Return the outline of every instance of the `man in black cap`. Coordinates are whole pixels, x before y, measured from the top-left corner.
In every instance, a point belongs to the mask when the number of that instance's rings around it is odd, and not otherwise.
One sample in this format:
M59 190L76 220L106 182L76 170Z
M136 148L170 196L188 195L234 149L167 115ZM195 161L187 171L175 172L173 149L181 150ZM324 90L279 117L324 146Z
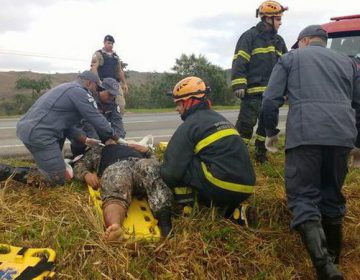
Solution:
M278 119L279 107L283 105L286 95L289 103L289 109L286 126L285 165L285 182L288 204L293 216L291 227L299 232L311 258L319 279L344 279L335 265L339 263L342 235L342 223L345 212L345 199L341 191L347 172L347 160L351 149L360 146L360 78L355 62L346 56L326 48L327 34L319 25L310 25L300 32L294 50L280 58L273 70L268 86L263 98L263 114L267 138L266 147L271 151L277 151Z
M95 93L93 96L97 105L98 110L107 120L110 124L114 131L116 136L120 138L125 138L125 132L123 124L119 106L115 103L115 99L119 94L119 85L117 81L112 78L105 78L102 82L100 91ZM95 139L100 139L99 135L93 125L90 124L87 120L83 119L80 123L72 128L71 132L69 137L71 141L71 150L74 157L85 152L86 146L81 140L87 137Z
M93 55L91 63L91 71L99 75L100 79L102 80L105 78L112 78L116 80L120 83L119 94L116 99L116 103L120 106L121 115L123 115L125 111L125 101L124 94L128 94L128 87L126 81L124 72L121 65L121 61L118 55L113 50L113 45L115 41L112 35L106 35L104 39L104 47L101 49L96 51Z
M62 148L63 140L68 134L70 128L84 119L94 126L101 140L105 142L110 139L117 141L119 137L115 135L114 131L109 124L105 117L99 113L96 107L96 103L92 95L100 84L99 76L90 71L85 71L81 73L76 81L61 84L47 92L38 99L24 116L20 120L17 125L17 135L32 154L40 171L51 185L60 184L64 184L65 180L65 165L62 153ZM101 141L84 136L83 141L86 145L93 146L97 145ZM11 175L14 170L5 166L0 166L0 171L3 177ZM6 170L6 172L1 172L2 170Z

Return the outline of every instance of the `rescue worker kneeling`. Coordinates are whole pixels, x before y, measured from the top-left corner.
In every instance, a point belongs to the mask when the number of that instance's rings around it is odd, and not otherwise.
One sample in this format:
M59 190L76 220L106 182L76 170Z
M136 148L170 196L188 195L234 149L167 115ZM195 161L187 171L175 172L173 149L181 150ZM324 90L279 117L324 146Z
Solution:
M249 206L245 212L245 207L239 209L239 204L244 201L253 193L255 181L255 174L247 148L234 126L224 117L211 109L211 103L207 96L209 89L199 77L187 77L176 84L173 91L172 96L176 104L176 108L184 122L178 127L168 144L164 156L164 161L160 169L161 176L167 185L173 189L180 186L190 186L198 192L198 200L208 206L213 204L222 208L226 217L235 218L236 222L250 224L256 222L255 209ZM246 215L238 215L239 212ZM248 217L253 215L253 219Z
M104 236L105 240L110 241L115 241L121 239L122 235L122 231L121 226L124 222L127 210L131 202L132 194L147 194L149 205L157 220L162 236L167 237L172 229L170 208L172 204L172 200L173 196L171 191L164 183L159 174L159 164L156 158L149 158L151 152L148 147L136 144L129 143L128 145L118 144L113 143L104 147L95 147L90 150L78 161L74 164L74 177L86 183L96 189L101 188L101 195L104 219L106 228Z

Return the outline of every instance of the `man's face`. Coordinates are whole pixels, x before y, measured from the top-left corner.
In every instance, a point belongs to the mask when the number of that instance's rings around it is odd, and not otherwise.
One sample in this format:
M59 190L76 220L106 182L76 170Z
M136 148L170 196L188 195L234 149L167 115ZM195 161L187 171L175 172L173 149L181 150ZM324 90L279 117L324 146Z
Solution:
M176 110L181 116L185 111L184 105L182 100L178 101L176 103Z
M110 52L112 51L113 47L113 42L109 41L104 41L104 47L105 51Z
M106 91L101 91L99 94L100 101L103 103L110 103L114 101L115 100L115 96L111 95L108 91L104 90Z
M265 19L268 24L273 25L274 30L278 31L282 23L282 17L280 16L277 16L273 17L266 17Z
M92 92L90 93L95 94L97 91L96 92L97 88L97 84L91 81L87 81L87 88Z

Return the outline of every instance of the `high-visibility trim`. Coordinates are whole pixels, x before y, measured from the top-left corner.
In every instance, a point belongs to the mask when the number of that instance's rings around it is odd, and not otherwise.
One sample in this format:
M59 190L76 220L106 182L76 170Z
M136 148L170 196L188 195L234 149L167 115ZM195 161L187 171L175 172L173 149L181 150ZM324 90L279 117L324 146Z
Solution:
M242 50L239 50L237 54L234 55L233 60L235 60L240 56L244 58L245 60L249 62L251 57L248 53Z
M282 56L284 54L281 52L276 50L276 54L279 56Z
M255 87L247 89L247 93L249 94L263 92L266 90L266 86L262 87Z
M256 134L255 137L257 140L261 141L265 141L266 137Z
M192 194L193 190L192 192L192 188L188 187L175 187L174 189L174 193L177 195L181 195Z
M222 138L232 135L239 135L238 131L236 129L230 128L228 129L226 129L218 131L199 141L195 147L194 152L196 154L202 150L202 149L211 144L221 139Z
M262 48L257 48L253 49L252 53L250 54L253 55L261 53L266 53L275 52L275 47L273 46L268 46L270 47Z
M242 139L246 145L250 143L249 142L252 140L247 138L242 138Z
M246 86L247 82L247 79L245 78L238 78L231 81L233 82L230 84L234 85L241 84L245 84Z
M240 184L229 182L223 181L219 179L214 177L207 169L205 163L201 162L202 169L207 180L217 187L230 191L242 193L253 193L254 189L254 186Z

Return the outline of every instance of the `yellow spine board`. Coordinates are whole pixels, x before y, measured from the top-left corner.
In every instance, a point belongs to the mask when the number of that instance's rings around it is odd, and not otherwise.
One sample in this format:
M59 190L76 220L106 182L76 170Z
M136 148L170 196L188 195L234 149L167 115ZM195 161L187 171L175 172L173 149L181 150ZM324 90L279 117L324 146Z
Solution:
M144 199L133 198L129 208L127 212L127 216L123 224L123 228L125 233L124 236L127 239L133 239L138 240L143 239L152 240L156 240L160 238L160 230L157 225L157 221L154 217L151 211L147 201ZM89 193L95 208L99 216L103 217L102 207L102 203L99 190L95 190L90 186L88 186Z
M29 248L22 254L18 253L24 248L20 247L11 246L7 244L0 244L0 280L4 279L8 280L17 279L26 268L35 266L45 257L48 263L51 263L55 261L56 255L55 251L49 248ZM39 280L52 278L56 273L52 271L43 271L40 275L30 279Z

